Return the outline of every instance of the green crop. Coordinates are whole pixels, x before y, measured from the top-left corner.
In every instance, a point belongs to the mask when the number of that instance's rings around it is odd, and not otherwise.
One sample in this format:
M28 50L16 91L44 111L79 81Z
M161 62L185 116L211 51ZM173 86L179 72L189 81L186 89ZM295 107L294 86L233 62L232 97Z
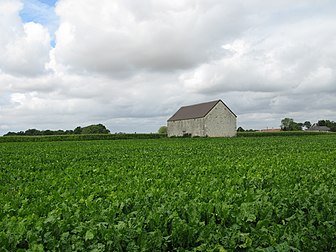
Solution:
M323 136L259 137L220 139L158 139L140 140L40 142L9 142L0 144L0 251L212 251L336 251L336 135Z

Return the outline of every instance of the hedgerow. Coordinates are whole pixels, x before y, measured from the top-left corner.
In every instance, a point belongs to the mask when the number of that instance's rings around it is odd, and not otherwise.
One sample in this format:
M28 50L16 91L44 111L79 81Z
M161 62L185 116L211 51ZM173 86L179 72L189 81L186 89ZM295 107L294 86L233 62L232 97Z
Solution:
M257 137L276 136L312 136L327 135L334 134L336 133L330 132L322 132L304 131L289 131L271 132L263 132L258 131L254 132L237 132L237 136L240 137Z
M77 141L100 140L111 140L134 139L153 139L164 138L168 135L164 134L150 133L152 134L94 134L62 135L40 136L8 136L0 137L0 143L3 142L40 142L61 141Z
M31 136L8 136L0 137L0 142L39 142L62 141L78 141L101 140L114 140L137 139L158 139L167 138L167 134L150 133L142 134L138 134L130 133L124 134L95 134L65 135ZM238 132L236 137L259 137L288 136L310 136L329 135L336 134L332 132L317 132L295 131L282 131L280 132ZM191 135L186 135L182 137L171 137L174 138L191 138ZM195 138L200 138L198 137L192 137Z

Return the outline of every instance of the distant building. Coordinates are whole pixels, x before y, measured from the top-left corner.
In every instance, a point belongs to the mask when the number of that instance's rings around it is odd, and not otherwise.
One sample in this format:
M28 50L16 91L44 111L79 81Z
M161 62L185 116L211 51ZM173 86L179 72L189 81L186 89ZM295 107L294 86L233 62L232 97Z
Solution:
M314 132L329 132L330 130L330 128L326 126L319 126L315 124L313 124L310 128L305 131Z
M225 105L223 101L219 100L204 103L181 107L173 116L169 118L167 122L168 134L169 137L174 136L182 136L186 135L197 136L206 137L204 136L213 137L231 137L236 136L237 132L236 130L237 124L237 116L233 113L229 107Z

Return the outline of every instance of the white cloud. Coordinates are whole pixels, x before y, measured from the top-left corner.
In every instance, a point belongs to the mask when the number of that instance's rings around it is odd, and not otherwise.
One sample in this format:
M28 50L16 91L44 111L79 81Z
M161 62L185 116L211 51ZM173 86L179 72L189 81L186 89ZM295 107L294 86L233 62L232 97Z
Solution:
M29 23L23 24L20 19L18 13L22 7L19 1L15 1L2 0L0 3L0 11L2 14L0 17L0 26L2 35L0 38L0 54L2 55L0 59L0 70L3 72L15 75L32 76L42 74L45 72L45 64L49 61L50 39L48 32L42 25L34 23Z
M192 67L215 56L214 54L225 40L240 32L240 27L246 25L246 19L244 18L231 22L234 15L241 12L240 6L228 5L213 0L211 4L205 4L201 1L146 1L141 3L141 7L134 1L102 1L98 4L92 0L81 2L68 0L59 2L56 12L60 17L60 27L57 33L56 59L76 71L92 71L106 73L113 76L117 75L128 76L139 70L158 71L170 71L188 68Z
M252 91L277 92L281 91L291 93L294 89L298 92L325 92L336 91L335 59L336 53L334 46L336 39L336 29L332 20L313 20L291 24L287 24L279 27L273 26L274 31L270 32L264 32L262 41L259 37L260 35L256 38L251 32L247 32L243 37L221 47L229 53L223 55L221 59L204 63L197 68L181 75L181 77L186 87L194 92L207 93L213 93L233 91Z
M45 2L38 0L22 0L23 6L23 7L20 12L20 16L22 20L24 23L33 22L38 23L42 25L48 29L49 33L51 36L51 44L54 44L54 39L55 41L54 34L55 32L58 28L58 23L59 21L54 10L54 6L50 5L46 2Z

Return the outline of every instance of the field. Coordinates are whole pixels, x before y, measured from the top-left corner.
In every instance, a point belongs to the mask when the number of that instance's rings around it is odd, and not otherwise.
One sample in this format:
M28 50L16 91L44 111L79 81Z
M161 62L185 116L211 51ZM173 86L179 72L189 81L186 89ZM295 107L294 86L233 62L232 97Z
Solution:
M156 139L47 142L0 142L0 251L28 250L33 251L336 251L336 135L316 136L248 137L225 139Z

